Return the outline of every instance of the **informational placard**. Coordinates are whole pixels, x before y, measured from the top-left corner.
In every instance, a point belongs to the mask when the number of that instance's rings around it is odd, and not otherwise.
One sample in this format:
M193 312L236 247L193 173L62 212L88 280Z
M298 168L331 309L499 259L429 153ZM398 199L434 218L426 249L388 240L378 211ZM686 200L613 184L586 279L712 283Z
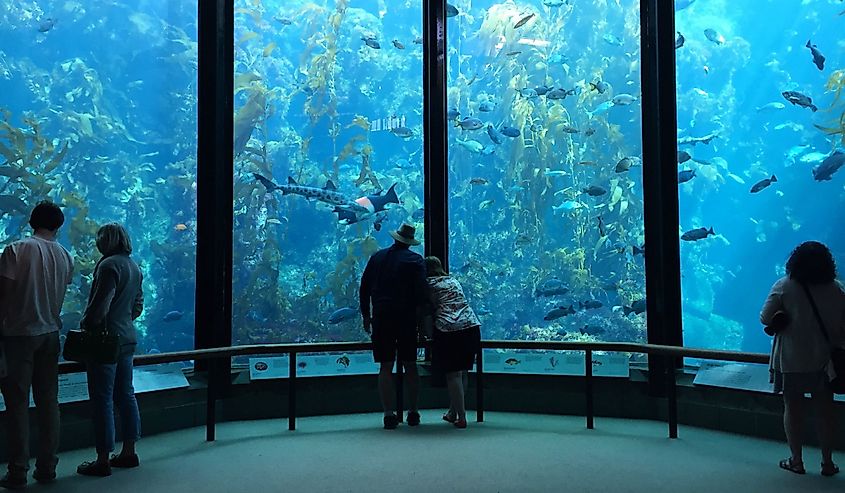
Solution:
M378 366L373 360L372 353L353 353L322 355L297 355L297 377L374 374L378 373ZM260 380L286 378L289 376L289 355L261 358L250 358L250 380Z
M581 352L539 351L535 352L497 351L484 351L484 372L497 373L545 374L576 376L585 376L585 354ZM611 377L629 377L628 357L623 354L594 354L592 360L593 372L594 376Z
M702 361L693 383L697 385L727 388L746 390L767 393L772 393L773 387L769 381L770 377L768 365L759 364L733 363L725 363Z
M189 383L182 370L182 366L177 363L160 365L139 367L133 369L133 384L136 394L178 388L188 387ZM84 401L89 399L87 384L87 375L83 372L58 375L58 399L60 404ZM0 394L0 411L5 411L5 401ZM34 407L34 399L30 393L30 407Z

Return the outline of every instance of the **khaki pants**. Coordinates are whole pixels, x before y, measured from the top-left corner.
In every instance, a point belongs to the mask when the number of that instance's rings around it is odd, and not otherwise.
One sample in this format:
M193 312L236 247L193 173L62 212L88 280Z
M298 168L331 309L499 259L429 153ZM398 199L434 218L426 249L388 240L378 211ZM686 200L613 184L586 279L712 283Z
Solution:
M6 353L8 375L0 383L6 407L9 466L9 472L13 474L25 474L29 467L29 393L32 388L38 425L38 448L36 462L36 468L44 472L54 472L58 460L57 456L60 422L58 400L58 360L60 344L58 331L38 336L24 337L3 337Z

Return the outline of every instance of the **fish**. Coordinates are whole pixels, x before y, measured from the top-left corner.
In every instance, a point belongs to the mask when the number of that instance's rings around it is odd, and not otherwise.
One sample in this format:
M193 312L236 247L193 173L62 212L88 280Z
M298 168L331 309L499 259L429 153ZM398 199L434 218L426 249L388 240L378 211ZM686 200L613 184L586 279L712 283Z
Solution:
M838 151L836 151L826 158L824 160L821 164L812 170L813 176L816 181L826 181L831 180L833 174L837 172L845 163L845 153Z
M613 34L609 33L606 34L601 38L607 43L613 46L622 46L623 44L623 40L619 37Z
M455 126L469 131L481 129L484 125L480 119L472 117L467 117L462 120L456 121Z
M646 299L636 300L636 301L632 302L630 306L623 306L623 312L625 316L629 315L630 313L634 313L638 315L644 313L646 310Z
M342 355L344 356L339 357L336 359L336 363L345 367L349 367L349 366L351 362L350 358L346 355Z
M809 164L821 161L825 159L828 155L828 154L815 151L804 155L799 159L800 163Z
M676 50L679 49L684 46L685 42L685 38L682 33L678 31L677 36L675 41L675 45L674 45Z
M607 194L607 190L600 186L594 185L590 185L592 186L582 189L582 193L595 197Z
M520 360L519 360L515 358L509 358L505 360L505 363L512 366L517 365L520 363Z
M598 80L589 83L591 90L596 91L600 94L603 94L609 90L610 86L608 83L600 79L596 79Z
M407 139L408 138L413 137L414 133L410 128L402 126L399 127L391 128L390 132L399 137Z
M764 179L754 184L750 190L750 193L757 193L768 187L773 183L778 181L775 175L772 175L771 178Z
M810 50L813 58L813 62L817 67L820 71L824 70L824 66L826 58L824 56L818 49L816 45L811 43L811 40L808 40L805 46Z
M597 300L588 300L583 302L579 301L579 309L597 309L602 307L604 304Z
M724 44L726 40L722 34L718 32L711 28L709 28L704 31L705 36L708 40L718 45Z
M361 39L363 40L368 47L375 49L379 49L381 48L380 44L376 39L369 37L362 37Z
M399 204L401 203L395 191L396 182L387 191L361 197L353 201L358 208L340 207L336 207L333 212L338 213L338 221L342 224L347 225L357 223L381 212L386 211L389 204ZM379 224L385 219L382 216L381 220L375 219Z
M347 307L342 308L338 309L331 314L328 319L328 324L337 324L344 321L352 319L357 317L359 311L353 308Z
M494 199L488 199L479 203L478 209L479 211L484 210L490 207L495 201Z
M183 318L184 313L181 311L174 310L169 312L164 316L163 321L168 322L172 322L177 321Z
M781 110L786 108L786 104L779 102L771 102L757 108L756 109L757 112L769 112Z
M472 185L486 185L490 183L487 179L479 177L475 177L475 178L470 179L469 184Z
M554 88L552 87L544 85L542 86L538 86L533 89L535 93L539 96L544 96L550 91Z
M323 188L299 185L292 177L288 177L288 183L285 185L277 185L267 178L259 174L255 173L253 175L255 179L264 185L268 192L279 190L284 195L292 194L301 196L311 200L315 200L335 206L335 211L344 210L357 214L371 212L365 207L359 204L355 201L349 200L345 195L338 192L333 182L330 179Z
M629 94L620 94L616 96L611 100L614 106L624 106L629 105L636 101L637 101L637 97Z
M622 173L627 171L635 164L636 160L633 158L628 157L624 157L618 161L615 168L615 173Z
M692 156L686 151L681 150L679 151L678 152L678 164L682 164L692 159Z
M787 152L786 157L789 161L793 162L810 147L807 143L802 145L796 145L791 147Z
M179 223L174 226L174 230L178 232L180 232L188 230L188 226L187 225L183 223Z
M511 57L516 56L522 53L522 51L518 50L514 50L516 51L512 51L505 53L505 56Z
M504 135L495 129L492 124L488 124L487 128L487 132L488 136L493 143L498 144L502 143L501 137Z
M422 45L424 41L422 37L417 37L413 40L414 44L417 44Z
M585 325L584 327L579 329L580 334L585 335L599 335L604 333L605 329L601 327L597 326Z
M552 321L566 316L571 315L576 313L573 304L568 307L557 307L551 310L544 316L544 320L548 321Z
M457 8L451 4L447 3L446 2L445 13L445 17L447 18L451 18L455 17L459 15L459 12Z
M544 171L544 176L555 177L560 177L567 176L570 174L569 173L563 170L553 170L550 168L545 168Z
M38 31L41 33L46 33L52 30L55 26L57 20L53 18L48 18L38 24Z
M561 296L571 292L560 279L553 277L543 282L542 284L535 288L535 297L542 297Z
M476 153L480 153L484 150L484 146L480 142L473 140L456 140L456 143L470 152Z
M602 103L598 106L591 112L587 111L588 116L591 120L595 115L600 115L606 112L614 106L614 102L611 100Z
M418 222L422 222L424 220L425 214L425 209L423 208L419 208L413 212L411 216L414 220Z
M813 103L811 98L799 92L795 91L785 91L781 94L786 100L793 104L804 108L808 108L812 110L812 112L816 112L819 109Z
M381 231L383 222L387 217L387 213L386 212L384 213L378 214L377 213L376 218L373 222L373 226L375 230L376 231Z
M461 115L460 111L454 108L452 108L447 111L446 115L448 120L457 120L460 116Z
M580 133L580 130L573 126L569 125L564 125L558 128L560 130L565 133L570 134L575 134Z
M490 101L484 101L480 103L478 108L480 112L490 112L494 111L496 106L494 102Z
M691 136L683 137L678 139L678 145L695 145L701 143L708 145L714 139L719 136L715 132L701 137L695 137Z
M675 11L680 11L685 9L692 5L695 1L696 0L675 0L674 5Z
M535 13L532 13L520 19L513 27L513 29L518 29L526 25L531 19L535 17Z
M711 235L715 235L713 228L707 228L703 227L687 231L681 235L681 240L686 241L692 241L692 242L704 239Z
M543 0L543 5L550 8L559 7L565 5L567 5L569 0Z
M571 211L579 209L585 207L585 205L579 202L575 201L565 201L559 205L552 208L555 212L567 211Z
M21 214L25 214L29 212L27 204L19 198L13 195L4 194L0 196L0 214L5 213L12 214L16 212Z
M287 26L292 25L293 21L289 18L276 16L274 19L283 25Z
M555 88L550 91L546 94L546 98L550 100L564 100L567 96L576 94L575 89L571 89L567 90L562 88Z
M533 99L539 96L538 91L535 90L537 89L531 88L524 88L519 91L519 92L521 96L527 99Z
M518 138L521 134L520 130L512 127L504 126L499 129L500 133L505 136L511 138Z
M693 179L696 175L696 170L683 170L678 172L678 183L680 184L685 183Z
M398 39L393 39L392 42L393 46L398 49L400 50L404 50L405 49L405 45L401 43Z

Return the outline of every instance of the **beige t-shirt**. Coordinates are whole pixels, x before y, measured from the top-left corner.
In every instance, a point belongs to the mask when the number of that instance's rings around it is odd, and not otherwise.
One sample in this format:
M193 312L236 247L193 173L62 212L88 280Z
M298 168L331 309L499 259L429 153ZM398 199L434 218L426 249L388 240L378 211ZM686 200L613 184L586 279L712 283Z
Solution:
M72 282L73 264L72 258L66 249L57 242L34 236L6 246L0 258L0 276L14 281L14 287L3 302L4 306L0 313L3 318L0 324L3 336L37 336L61 330L60 314L68 284Z

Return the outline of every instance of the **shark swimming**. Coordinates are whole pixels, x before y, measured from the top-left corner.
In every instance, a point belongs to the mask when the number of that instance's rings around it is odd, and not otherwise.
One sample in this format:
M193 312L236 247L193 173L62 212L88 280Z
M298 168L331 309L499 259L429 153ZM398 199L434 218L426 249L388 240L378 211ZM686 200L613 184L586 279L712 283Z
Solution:
M392 185L386 193L381 193L365 196L352 200L345 195L339 192L333 182L329 180L323 188L300 185L292 177L288 177L287 184L279 185L259 174L253 173L254 178L265 186L268 191L281 191L283 195L292 194L302 196L310 200L316 200L334 206L333 212L338 213L338 220L345 224L351 224L368 218L376 213L384 211L388 203L400 203L395 191L396 184Z

